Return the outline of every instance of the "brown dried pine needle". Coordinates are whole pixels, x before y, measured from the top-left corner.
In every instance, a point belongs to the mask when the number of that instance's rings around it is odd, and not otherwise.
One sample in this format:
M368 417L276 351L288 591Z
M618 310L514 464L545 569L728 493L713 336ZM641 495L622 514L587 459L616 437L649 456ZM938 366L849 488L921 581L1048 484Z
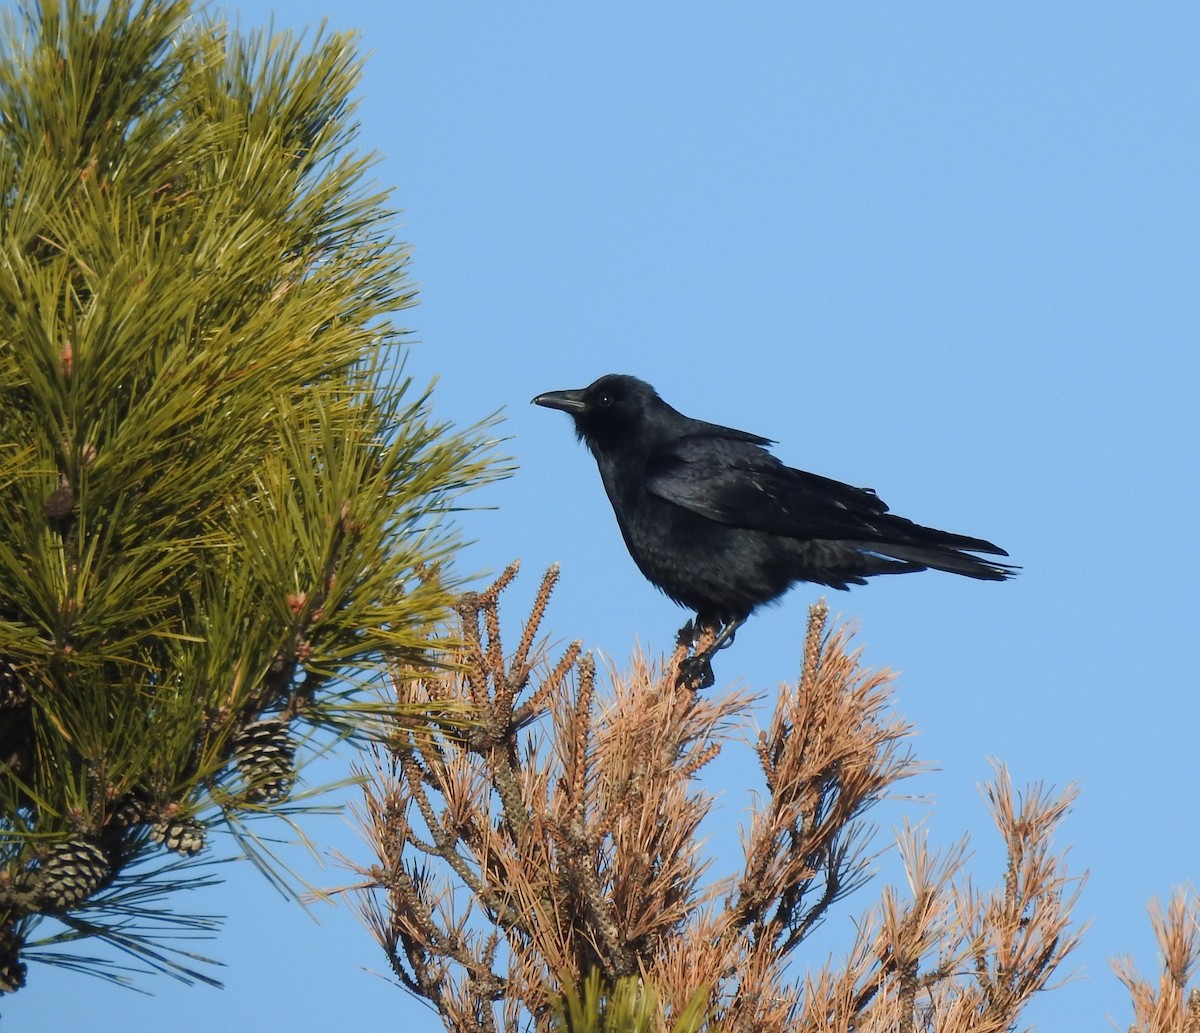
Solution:
M1036 790L1018 799L1001 769L987 794L1009 853L1008 873L993 894L977 893L964 873L964 845L938 856L914 833L904 835L907 891L889 889L863 919L846 958L793 978L796 949L837 902L867 879L863 813L918 769L908 746L912 728L890 712L891 674L862 668L844 629L830 631L824 605L811 609L800 684L781 687L770 722L753 746L765 779L763 798L750 812L741 871L712 880L699 831L714 802L696 777L748 725L750 694L700 694L675 684L680 663L706 642L682 641L665 667L640 654L602 690L592 659L573 642L553 661L537 636L558 571L547 572L514 652L502 651L499 599L516 572L515 564L489 589L460 599L459 648L428 669L396 672L398 698L474 707L475 722L465 734L448 729L421 736L399 727L368 773L361 819L377 860L361 870L364 918L402 984L431 1003L452 1030L510 1032L543 1021L559 979L581 982L595 968L605 980L640 974L659 987L667 1011L683 1009L699 988L707 992L714 1031L923 1030L953 1033L1008 1029L1022 1006L1045 985L1077 939L1068 923L1074 889L1050 840L1071 799Z
M1200 987L1193 984L1200 965L1200 900L1195 893L1180 889L1173 894L1164 912L1161 902L1155 901L1150 905L1150 917L1160 954L1161 971L1156 985L1140 975L1130 958L1122 958L1114 962L1114 971L1130 992L1134 1019L1128 1033L1200 1033Z

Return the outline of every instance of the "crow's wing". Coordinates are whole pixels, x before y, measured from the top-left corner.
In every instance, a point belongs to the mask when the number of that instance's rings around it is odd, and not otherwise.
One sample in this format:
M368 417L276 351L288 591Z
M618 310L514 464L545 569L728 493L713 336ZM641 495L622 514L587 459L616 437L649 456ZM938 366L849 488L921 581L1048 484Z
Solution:
M789 467L751 441L701 434L681 438L660 449L648 462L644 483L648 492L718 523L792 537L836 539L872 538L878 530L874 522L889 510L874 492Z

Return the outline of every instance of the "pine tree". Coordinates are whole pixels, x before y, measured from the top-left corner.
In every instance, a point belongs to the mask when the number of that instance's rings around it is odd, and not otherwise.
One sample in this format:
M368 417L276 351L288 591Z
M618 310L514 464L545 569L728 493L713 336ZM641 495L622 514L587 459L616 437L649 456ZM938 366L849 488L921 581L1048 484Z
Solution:
M385 663L420 661L453 596L442 566L456 545L441 516L452 496L500 472L479 427L459 432L432 419L429 398L399 374L402 333L391 319L414 299L385 197L367 179L372 158L354 153L353 93L360 71L351 37L320 34L309 46L285 34L240 34L199 17L185 0L43 0L7 13L0 56L0 827L0 994L23 985L27 961L40 956L80 965L49 948L66 940L97 936L157 967L207 978L128 921L165 912L155 899L196 881L186 859L204 849L208 827L278 808L294 789L296 746L315 731L346 732L370 717L361 689ZM155 881L142 863L155 856L175 859ZM63 930L39 942L34 930L51 915ZM180 922L206 927L207 918L173 915Z

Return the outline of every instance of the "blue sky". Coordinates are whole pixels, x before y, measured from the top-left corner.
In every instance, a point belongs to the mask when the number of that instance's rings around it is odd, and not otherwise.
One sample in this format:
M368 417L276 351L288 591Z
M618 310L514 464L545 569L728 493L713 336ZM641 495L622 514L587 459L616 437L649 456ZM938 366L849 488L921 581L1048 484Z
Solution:
M885 579L828 601L858 627L867 662L900 670L897 708L920 728L915 750L937 768L907 787L925 799L881 811L884 837L902 815L924 821L935 845L972 833L979 880L997 880L1002 860L977 787L998 757L1018 782L1079 783L1082 795L1063 832L1075 870L1091 871L1076 914L1090 925L1067 985L1044 996L1025 1017L1042 1029L1106 1029L1129 1022L1128 997L1107 968L1109 957L1131 952L1148 970L1155 962L1146 903L1200 877L1195 751L1198 722L1200 344L1200 8L1184 3L553 4L341 3L278 4L277 26L357 28L370 57L361 91L362 147L383 153L376 178L394 189L422 303L404 317L417 338L408 367L420 380L439 375L437 411L463 426L502 406L518 474L475 500L496 509L463 514L464 570L497 570L519 555L526 570L507 611L515 624L543 568L559 561L564 576L546 623L555 639L577 638L621 664L635 642L664 651L686 615L647 585L626 555L593 464L562 415L527 405L542 390L581 386L607 371L638 374L686 413L773 437L785 462L876 489L899 514L1000 543L1025 570L1001 586L934 574ZM147 997L41 967L4 1007L5 1030L442 1028L419 1004L374 975L384 960L347 908L306 911L282 901L244 864L195 905L230 915L222 936L201 948L226 961L224 992L146 980ZM718 661L718 679L768 690L797 672L806 606L819 592L800 585L779 606L754 617ZM853 896L825 926L823 949L848 945L850 920L878 894L878 884ZM349 822L330 817L308 827L321 845L366 857ZM732 838L745 803L730 761L718 825ZM228 7L246 28L267 22L273 4L248 1ZM329 885L347 878L334 867L313 877Z

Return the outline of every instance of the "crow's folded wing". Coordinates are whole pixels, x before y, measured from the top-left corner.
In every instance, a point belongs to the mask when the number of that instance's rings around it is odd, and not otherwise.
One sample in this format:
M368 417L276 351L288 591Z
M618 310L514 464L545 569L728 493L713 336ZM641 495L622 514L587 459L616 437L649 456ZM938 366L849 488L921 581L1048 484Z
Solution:
M644 479L648 492L718 523L792 537L836 539L872 538L876 520L888 513L888 508L871 489L858 488L827 478L788 467L755 443L709 435L695 435L676 440L651 457Z

